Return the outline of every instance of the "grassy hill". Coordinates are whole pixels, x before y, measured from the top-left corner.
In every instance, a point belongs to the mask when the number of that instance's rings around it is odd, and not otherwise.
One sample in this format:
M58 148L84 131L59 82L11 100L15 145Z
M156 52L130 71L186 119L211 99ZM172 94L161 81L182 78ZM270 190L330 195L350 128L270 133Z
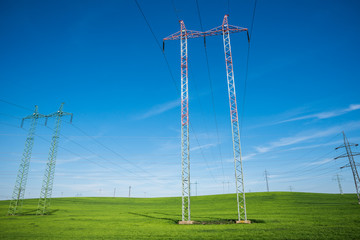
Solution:
M12 217L6 216L9 201L0 201L0 239L142 239L360 239L360 207L354 194L343 195L284 192L272 192L268 193L247 193L247 203L248 217L254 224L228 224L231 220L235 220L237 215L235 194L192 197L192 220L202 222L222 224L177 225L177 221L181 219L181 198L57 198L52 200L52 214L45 216L38 216L34 215L37 204L37 199L25 200L24 207L25 215Z

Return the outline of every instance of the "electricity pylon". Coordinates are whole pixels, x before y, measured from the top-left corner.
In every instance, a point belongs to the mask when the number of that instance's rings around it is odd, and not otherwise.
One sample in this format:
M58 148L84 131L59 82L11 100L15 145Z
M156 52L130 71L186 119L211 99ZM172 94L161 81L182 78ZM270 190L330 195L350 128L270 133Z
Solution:
M201 35L205 36L223 35L223 40L225 56L226 69L228 88L230 111L232 133L233 149L234 158L236 191L238 214L238 223L251 223L247 219L245 193L243 171L241 151L240 135L238 115L236 96L234 75L232 55L231 51L230 34L238 32L248 31L248 29L231 25L228 24L228 16L230 15L225 15L223 21L222 25L205 32Z
M181 40L181 102L182 146L182 215L182 221L190 221L190 172L189 149L189 130L188 126L189 122L188 103L188 68L187 45L187 38L193 38L204 37L204 44L205 42L205 37L208 36L222 35L223 38L227 78L229 99L232 132L233 148L235 172L236 190L238 214L238 223L251 223L247 220L246 209L245 192L244 187L243 170L241 154L240 136L235 85L230 39L230 34L238 32L248 31L248 29L240 27L234 26L228 24L228 15L224 15L223 24L220 26L204 32L186 30L184 23L181 19L180 24L181 28L180 31L165 38L162 40Z
M266 184L267 188L267 192L269 192L269 188L268 179L268 173L266 169L264 173L265 175Z
M352 172L353 174L355 187L359 205L360 203L360 194L359 196L360 188L360 179L356 166L358 165L355 163L354 156L360 155L360 153L353 153L351 149L351 146L358 146L358 144L355 144L349 143L347 138L344 132L342 132L344 141L344 144L334 149L344 148L346 149L346 153L339 156L335 158L335 159L348 157L347 158L349 159L349 164L344 165L346 166L341 167L341 169L347 167L351 167Z
M22 119L21 127L22 127L25 119L31 119L31 123L27 138L26 139L24 151L22 157L21 163L19 168L15 185L12 196L12 200L11 200L7 215L15 215L22 211L21 210L25 193L26 186L29 168L32 150L34 142L34 137L37 124L37 120L40 118L45 117L44 115L38 113L38 106L36 106L33 114L26 117Z
M188 85L188 59L187 38L195 38L200 36L201 32L189 30L187 30L185 26L184 21L180 20L180 31L173 34L163 39L163 41L168 40L180 40L181 62L181 148L182 170L182 222L186 222L191 223L191 218L190 197L191 193L190 188L190 169L189 138L189 108Z
M336 174L336 179L332 179L335 180L336 180L338 184L340 194L343 195L343 192L340 178L339 174Z
M55 117L56 121L52 139L48 160L44 176L39 200L38 207L36 214L41 215L47 214L49 210L51 197L52 193L55 170L56 160L58 147L58 143L61 125L61 117L70 115L71 117L70 123L72 120L72 113L63 112L63 107L64 103L62 103L58 111L46 116L48 118Z

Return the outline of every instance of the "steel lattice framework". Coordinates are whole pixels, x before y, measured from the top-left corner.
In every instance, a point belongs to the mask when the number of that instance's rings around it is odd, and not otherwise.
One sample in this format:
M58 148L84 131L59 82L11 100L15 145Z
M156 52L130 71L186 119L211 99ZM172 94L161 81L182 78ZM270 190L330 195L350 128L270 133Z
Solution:
M63 112L63 107L64 103L62 103L58 111L52 114L46 116L47 118L51 117L55 117L56 121L52 139L48 160L45 172L43 179L42 187L39 200L38 207L36 214L41 215L47 214L49 210L51 197L52 195L53 185L55 170L57 153L59 136L60 134L61 122L61 118L64 116L70 115L72 121L72 113Z
M350 144L344 132L342 132L343 135L344 145L342 145L334 149L344 148L346 149L346 153L339 156L335 158L335 159L348 157L349 162L350 163L340 168L350 167L352 171L353 175L356 192L357 194L358 202L360 205L360 194L359 196L360 190L360 178L357 169L357 165L354 159L354 156L360 155L360 153L353 153L351 149L351 146L358 146L358 144Z
M19 168L15 185L12 196L12 200L10 201L10 205L8 211L8 215L15 215L21 212L21 210L23 203L28 175L29 168L32 151L33 146L34 142L34 137L37 124L37 120L40 118L45 117L44 115L38 113L38 106L36 106L33 114L26 117L22 119L21 128L25 119L31 119L31 123L27 138L25 144L24 152L23 153L21 163Z
M180 31L165 38L163 40L181 40L181 107L182 149L181 148L182 157L182 221L190 221L190 172L189 149L189 135L188 89L188 68L187 45L187 38L194 38L221 35L223 36L227 78L231 121L234 159L235 170L236 190L238 214L238 221L248 223L246 212L246 206L244 185L242 159L241 157L240 134L236 96L234 75L230 39L230 34L238 32L248 31L248 29L231 25L228 24L228 15L225 14L222 25L207 31L203 32L188 30L187 31L183 21L180 21Z
M228 15L225 15L222 26L223 39L225 56L227 79L230 110L231 123L232 131L233 149L235 170L236 192L237 199L238 217L238 221L247 221L245 195L243 175L243 170L241 154L240 134L239 127L239 121L238 116L236 96L234 76L232 55L231 50L230 37L230 33L235 32L243 31L246 29L234 27L230 27L228 23Z
M187 38L195 38L201 36L201 32L189 30L187 30L185 26L184 21L180 20L180 31L171 35L163 40L180 40L181 62L181 148L182 170L182 221L188 222L191 221L190 194L190 165L189 142L189 108L188 85L188 59Z

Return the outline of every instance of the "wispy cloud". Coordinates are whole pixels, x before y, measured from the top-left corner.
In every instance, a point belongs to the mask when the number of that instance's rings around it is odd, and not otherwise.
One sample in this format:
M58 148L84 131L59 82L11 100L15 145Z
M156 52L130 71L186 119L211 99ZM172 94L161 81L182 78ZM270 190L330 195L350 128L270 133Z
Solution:
M356 122L350 122L346 124L340 125L323 130L317 131L319 130L312 130L304 132L301 132L293 136L289 137L284 137L277 140L264 145L255 147L256 152L251 154L249 157L253 157L257 155L258 154L266 153L271 151L277 148L289 146L320 138L330 136L339 133L344 130L344 129L349 131L352 130L360 128L360 122L358 121ZM294 150L295 148L290 149ZM306 147L309 148L309 146Z
M334 158L328 158L318 161L306 164L308 165L306 166L320 165L330 162L334 160Z
M59 159L57 160L57 164L63 164L72 162L76 162L88 159L91 159L95 157L96 156L89 156L85 157L75 157Z
M146 119L147 118L164 113L165 112L177 107L180 106L180 100L178 99L173 101L172 101L157 105L152 107L151 109L137 117L138 120Z
M293 145L299 143L309 140L328 136L333 134L338 133L341 131L341 127L334 127L325 130L319 131L308 132L307 134L301 133L297 135L289 137L280 138L279 140L275 141L272 142L265 146L261 146L255 147L256 151L259 153L265 153L270 151L276 148Z
M316 113L314 114L310 114L298 117L292 118L275 123L277 124L296 121L308 119L326 119L336 117L360 109L360 104L351 104L348 108L342 109L332 111Z
M201 145L191 148L190 151L195 151L201 149L208 149L208 148L216 146L218 144L211 143L209 144Z

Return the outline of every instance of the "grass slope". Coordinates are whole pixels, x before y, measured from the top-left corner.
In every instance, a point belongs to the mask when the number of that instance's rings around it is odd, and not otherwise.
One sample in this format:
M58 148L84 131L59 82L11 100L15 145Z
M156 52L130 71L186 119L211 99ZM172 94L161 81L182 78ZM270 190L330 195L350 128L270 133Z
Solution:
M9 201L0 201L0 239L122 239L360 239L360 207L357 203L355 194L345 194L347 195L278 192L274 193L247 193L247 202L248 218L255 223L249 225L242 224L177 225L176 222L181 219L181 198L70 198L58 198L52 200L52 215L38 216L34 215L37 204L35 199L25 200L24 207L25 216L6 216ZM192 220L226 223L230 220L235 220L237 215L235 194L192 197Z

